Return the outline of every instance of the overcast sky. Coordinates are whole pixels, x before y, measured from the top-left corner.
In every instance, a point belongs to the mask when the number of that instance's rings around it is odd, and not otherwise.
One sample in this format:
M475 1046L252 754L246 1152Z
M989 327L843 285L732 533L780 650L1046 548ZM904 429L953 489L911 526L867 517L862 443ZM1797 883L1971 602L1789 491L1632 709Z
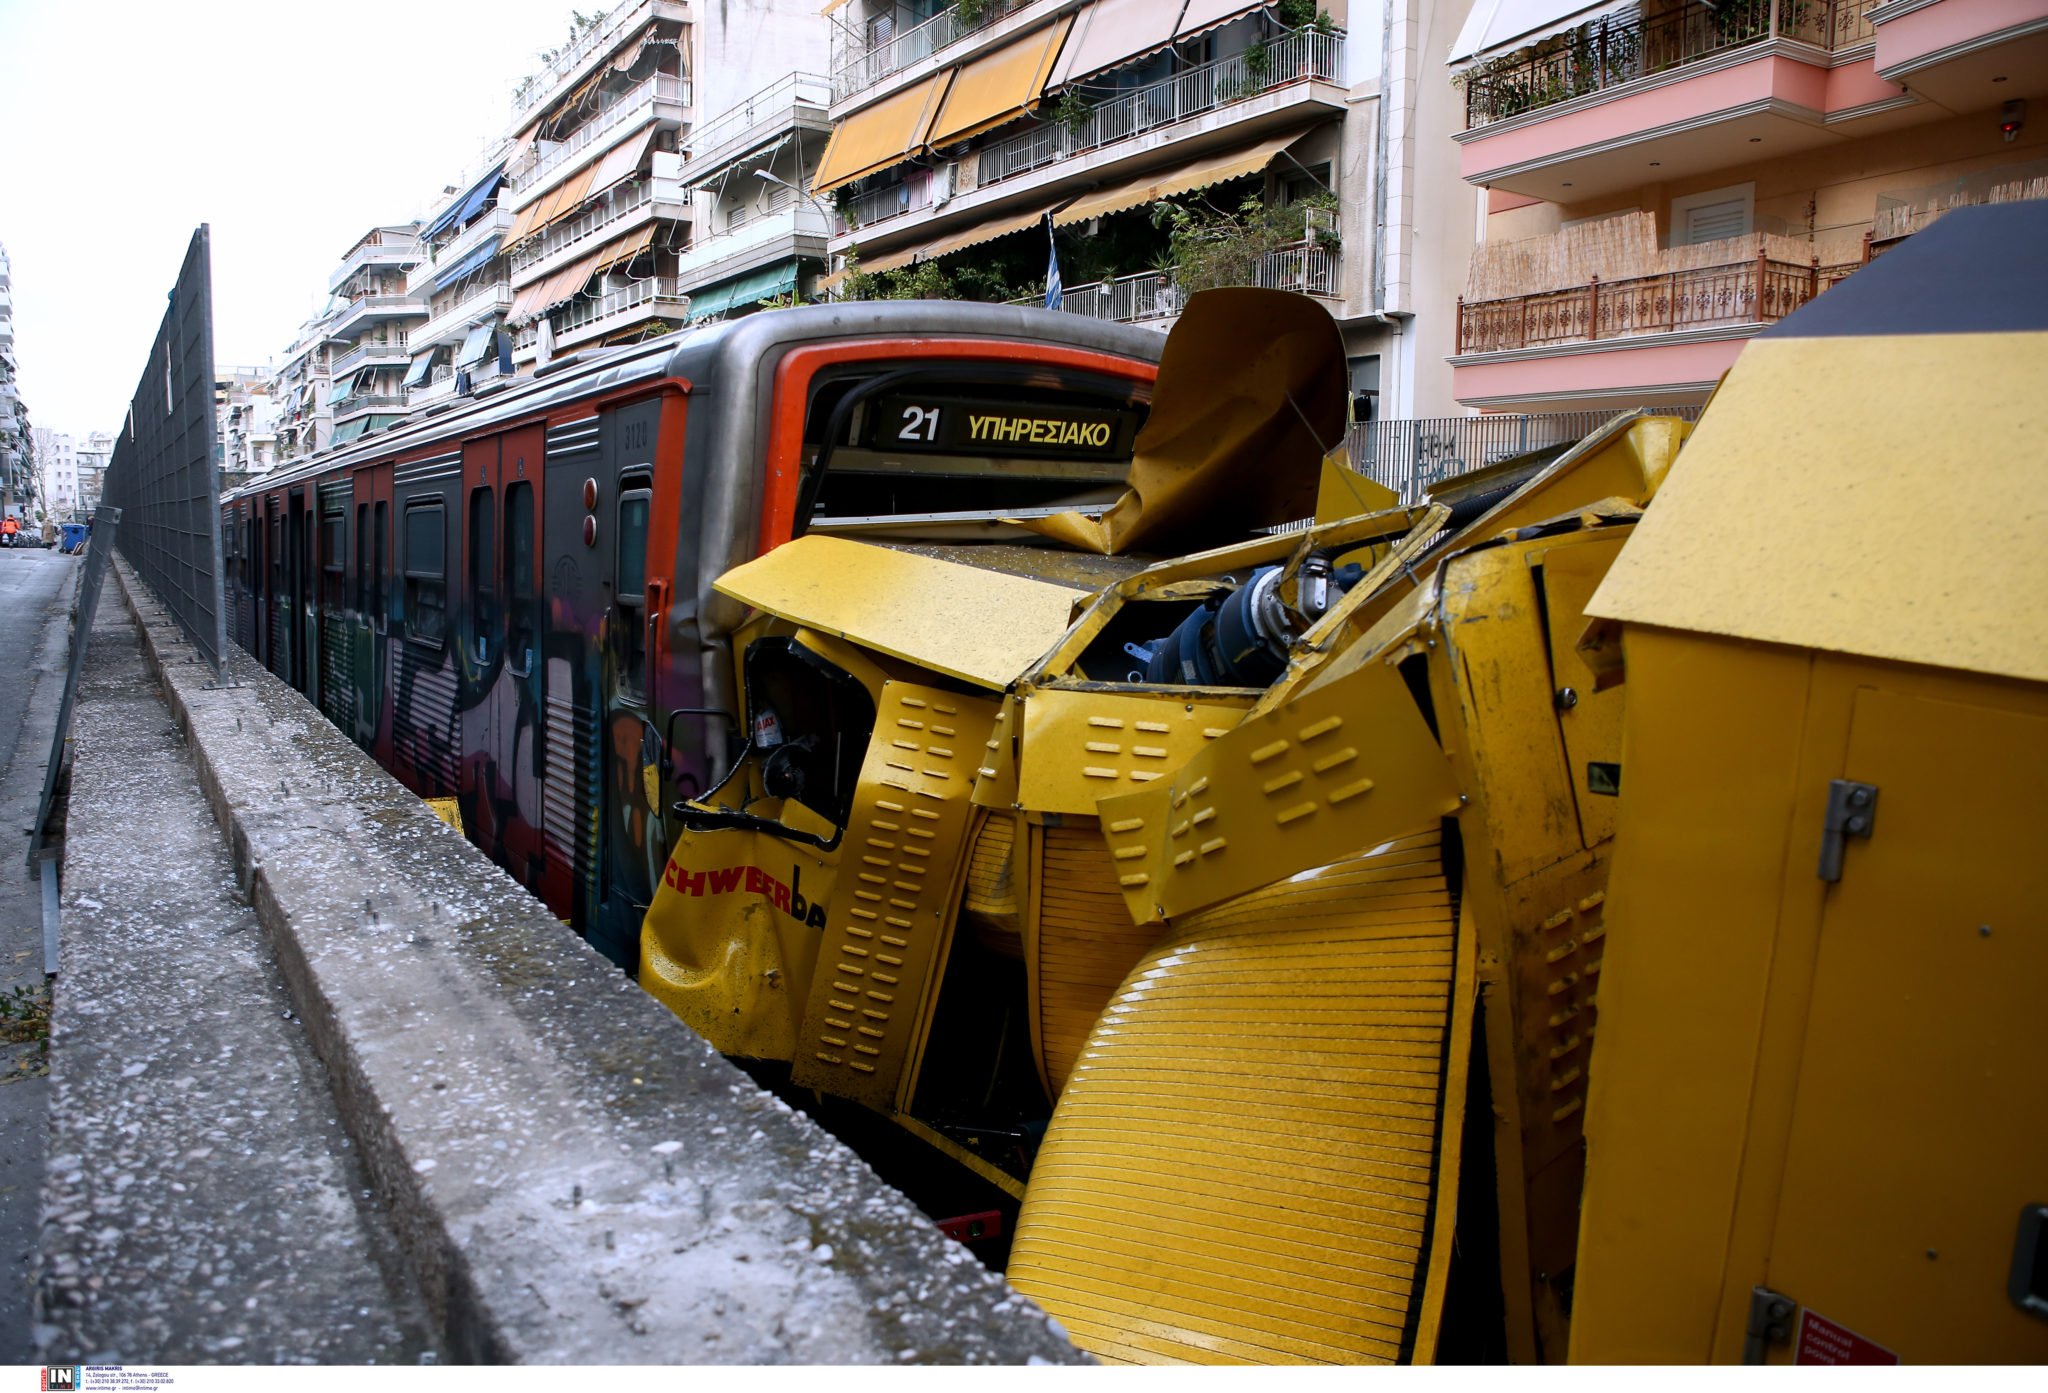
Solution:
M19 386L34 425L76 435L117 427L139 377L194 228L211 224L217 365L278 362L298 327L325 302L327 275L368 227L422 216L443 187L477 167L487 143L509 127L511 88L567 37L573 0L396 0L339 6L111 0L0 0L0 242L10 256Z

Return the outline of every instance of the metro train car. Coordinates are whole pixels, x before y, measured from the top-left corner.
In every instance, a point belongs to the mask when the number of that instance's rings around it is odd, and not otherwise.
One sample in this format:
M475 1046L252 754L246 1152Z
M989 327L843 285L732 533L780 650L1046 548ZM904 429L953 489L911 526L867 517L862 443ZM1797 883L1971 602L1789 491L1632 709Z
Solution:
M616 964L635 968L642 920L668 857L667 809L718 784L737 739L726 636L745 608L712 592L716 576L800 533L855 531L876 518L912 519L932 541L980 537L991 515L1047 514L1116 498L1150 402L1162 336L1076 316L999 306L905 302L809 307L763 313L642 345L557 361L527 381L268 475L222 499L231 635L423 798L455 798L467 836ZM1058 431L1057 449L1031 438Z

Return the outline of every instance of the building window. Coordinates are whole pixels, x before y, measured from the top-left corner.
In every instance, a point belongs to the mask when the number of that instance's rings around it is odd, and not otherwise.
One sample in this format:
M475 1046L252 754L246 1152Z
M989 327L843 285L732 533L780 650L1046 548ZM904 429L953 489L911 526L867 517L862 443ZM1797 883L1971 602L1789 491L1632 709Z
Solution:
M1670 241L1671 246L1692 245L1746 235L1754 230L1754 183L1748 183L1676 198L1671 202Z

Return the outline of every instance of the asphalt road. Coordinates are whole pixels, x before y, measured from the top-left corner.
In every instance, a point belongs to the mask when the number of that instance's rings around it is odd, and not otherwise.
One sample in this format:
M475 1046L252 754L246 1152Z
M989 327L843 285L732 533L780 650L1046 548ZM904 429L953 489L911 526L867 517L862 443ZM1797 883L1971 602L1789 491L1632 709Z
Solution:
M14 999L17 989L42 992L41 885L25 866L28 832L37 808L68 655L67 610L83 562L48 549L0 549L0 998ZM29 1043L0 1043L0 1364L27 1364L35 1359L30 1298L48 1134L48 1081L39 1051Z

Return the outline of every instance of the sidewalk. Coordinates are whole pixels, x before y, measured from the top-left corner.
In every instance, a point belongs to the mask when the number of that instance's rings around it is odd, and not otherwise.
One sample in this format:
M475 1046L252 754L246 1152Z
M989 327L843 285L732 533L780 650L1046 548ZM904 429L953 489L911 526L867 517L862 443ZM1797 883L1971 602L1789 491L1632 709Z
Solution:
M139 650L137 632L110 578L92 634L74 723L75 751L65 861L63 933L51 1039L50 1158L44 1209L39 1361L61 1363L416 1363L431 1357L427 1317L339 1119L328 1079L287 999L269 944L244 898L191 761Z

